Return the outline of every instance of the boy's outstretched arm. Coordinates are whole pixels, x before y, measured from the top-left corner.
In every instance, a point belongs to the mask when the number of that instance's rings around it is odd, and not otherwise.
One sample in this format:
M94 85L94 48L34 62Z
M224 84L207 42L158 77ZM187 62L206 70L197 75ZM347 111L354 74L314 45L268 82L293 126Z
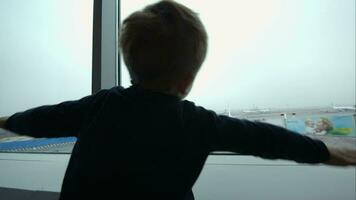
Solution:
M0 118L0 128L3 128L21 135L26 135L34 137L58 137L77 136L78 132L83 124L85 117L90 117L89 114L98 107L108 90L102 90L93 95L87 96L79 100L63 102L55 105L47 105L34 108L21 112L16 113L12 116Z
M349 148L347 149L341 145L337 146L328 144L317 139L313 139L278 126L261 122L255 122L227 117L214 115L214 127L212 127L212 138L209 139L211 144L211 151L230 151L240 153L246 155L252 155L268 159L281 159L292 160L301 163L322 163L330 165L337 165L348 166L346 165L356 166L356 148Z

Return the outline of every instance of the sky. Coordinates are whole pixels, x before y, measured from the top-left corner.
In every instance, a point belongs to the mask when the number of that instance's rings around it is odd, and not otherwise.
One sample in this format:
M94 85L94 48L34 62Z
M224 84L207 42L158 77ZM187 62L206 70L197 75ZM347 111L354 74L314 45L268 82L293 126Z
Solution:
M1 0L0 3L0 82L0 116L10 115L16 112L43 105L59 103L63 101L78 99L91 93L92 38L93 0Z
M355 105L355 0L251 0L247 1L239 0L226 0L222 1L206 0L180 0L179 2L191 8L198 13L207 30L209 38L209 47L207 57L195 81L191 92L186 99L213 110L220 111L226 109L279 108L321 107L335 105ZM142 8L146 5L157 1L145 0L121 0L121 19L125 18L134 11ZM129 86L129 76L122 62L122 82L123 86Z
M209 36L208 55L194 83L193 88L187 99L193 101L197 104L216 111L221 111L226 109L277 108L289 108L355 104L355 0L226 0L222 1L210 0L177 0L198 12L206 28ZM78 99L91 93L92 28L93 0L34 0L28 1L18 0L0 1L0 116L13 114L15 112L46 104L53 104L68 100ZM152 0L121 0L121 19L150 3L157 2ZM129 77L122 64L123 74L123 86L129 86Z

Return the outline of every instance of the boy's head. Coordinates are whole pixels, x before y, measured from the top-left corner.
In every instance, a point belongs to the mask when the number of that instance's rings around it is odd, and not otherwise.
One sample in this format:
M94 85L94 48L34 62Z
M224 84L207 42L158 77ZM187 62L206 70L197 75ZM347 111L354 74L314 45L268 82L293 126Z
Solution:
M183 97L189 93L190 87L205 58L207 50L207 34L203 25L196 13L182 5L172 1L160 1L132 14L124 20L120 35L120 45L124 60L130 74L133 85L139 85L145 88L168 93Z

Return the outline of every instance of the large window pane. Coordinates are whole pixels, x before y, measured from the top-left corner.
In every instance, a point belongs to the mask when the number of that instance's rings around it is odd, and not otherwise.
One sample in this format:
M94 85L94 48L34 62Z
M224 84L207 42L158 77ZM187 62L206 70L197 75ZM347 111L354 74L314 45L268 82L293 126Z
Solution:
M0 1L0 22L1 26L0 37L0 116L9 116L16 112L43 105L54 104L69 100L79 99L91 93L92 55L93 5L93 0L9 0ZM76 138L33 139L25 136L18 136L0 129L0 152L35 152L70 153Z
M209 46L208 55L196 80L192 91L187 99L221 113L228 108L232 110L263 108L277 108L282 109L289 108L322 107L334 105L355 105L355 1L351 0L338 1L334 0L268 0L260 0L238 1L234 0L212 1L181 0L180 2L197 11L206 27L209 37ZM130 13L155 1L131 0L122 0L121 5L121 19L126 18ZM129 86L129 77L122 60L122 82L124 86Z
M48 104L53 104L68 100L77 99L90 94L91 89L92 36L93 0L25 0L5 0L0 2L0 22L1 26L0 37L0 93L0 116L10 115L16 112L37 106Z

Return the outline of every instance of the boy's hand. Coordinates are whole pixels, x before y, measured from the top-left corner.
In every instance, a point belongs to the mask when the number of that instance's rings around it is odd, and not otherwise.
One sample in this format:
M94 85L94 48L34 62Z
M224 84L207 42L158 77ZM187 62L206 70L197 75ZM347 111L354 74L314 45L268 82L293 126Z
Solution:
M309 137L320 140L325 144L328 149L330 155L330 159L323 164L329 165L338 166L356 166L356 138L354 137L347 137L327 136L323 136L309 135Z
M356 166L356 150L352 148L344 148L335 146L327 145L330 154L330 158L329 161L325 162L325 164L337 166Z
M8 118L9 117L0 117L0 128L1 128L5 129L5 124Z
M328 165L339 166L356 166L356 138L352 137L336 137L326 136L322 136L320 137L312 137L318 139L324 142L328 149L330 155L330 159L329 160L324 163Z

